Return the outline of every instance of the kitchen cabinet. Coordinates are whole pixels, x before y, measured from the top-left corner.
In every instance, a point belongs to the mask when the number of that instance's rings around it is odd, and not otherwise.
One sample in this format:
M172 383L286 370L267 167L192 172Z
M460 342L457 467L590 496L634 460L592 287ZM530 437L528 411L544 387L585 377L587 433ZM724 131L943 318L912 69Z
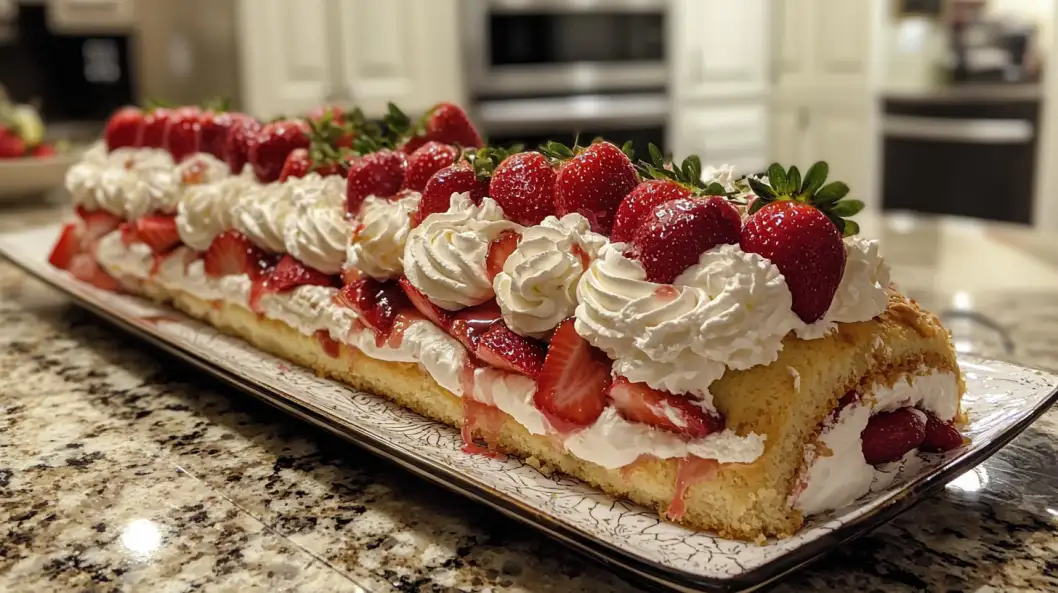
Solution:
M382 117L390 100L412 115L442 101L463 101L462 65L459 45L458 0L433 0L425 3L414 0L390 0L384 3L365 0L240 0L238 7L239 33L242 52L243 96L246 110L262 118L284 113L300 113L324 103L361 107L369 117Z

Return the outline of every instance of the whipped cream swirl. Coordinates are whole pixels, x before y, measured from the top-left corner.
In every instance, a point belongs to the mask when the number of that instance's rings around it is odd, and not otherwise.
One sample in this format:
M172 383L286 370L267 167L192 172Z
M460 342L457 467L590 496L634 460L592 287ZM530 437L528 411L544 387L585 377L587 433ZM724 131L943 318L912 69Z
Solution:
M359 224L354 232L348 245L347 254L348 265L375 279L382 280L397 278L404 273L404 262L405 246L411 229L410 216L418 207L421 197L419 193L412 192L393 200L375 196L370 196L365 199L359 211Z
M217 235L234 227L236 205L244 194L255 193L260 189L251 167L247 166L240 175L226 177L217 182L191 186L185 192L178 205L176 223L181 239L185 244L198 251L205 251Z
M99 205L97 194L102 191L101 184L102 175L108 164L109 159L105 143L101 140L94 143L82 156L81 160L68 169L65 178L65 187L71 194L74 204L81 206L90 211L98 209Z
M521 231L521 226L505 219L501 208L492 198L483 198L481 205L474 205L467 193L452 195L450 208L447 212L432 214L408 234L404 256L405 274L409 281L439 307L450 310L456 310L486 302L494 296L493 285L486 268L486 260L490 244L504 230Z
M351 233L351 226L346 216L345 205L344 179L338 176L321 177L311 173L300 183L295 185L292 198L295 209L293 215L287 217L284 229L284 240L287 252L303 263L327 274L339 274L346 257L346 244Z
M240 198L234 210L234 228L245 235L255 244L263 249L275 253L283 253L285 249L284 233L286 220L295 211L291 184L286 182L262 185L255 191L248 191Z
M797 328L797 336L803 339L814 339L822 337L834 330L837 323L847 323L867 321L883 313L888 305L888 296L887 289L890 283L890 268L880 256L878 240L870 240L857 236L844 238L846 253L846 262L843 276L830 307L822 319L810 324Z
M586 268L607 241L604 236L591 232L588 220L577 212L559 218L548 216L538 225L526 229L517 247L504 264L503 269L493 281L496 298L508 327L521 335L544 338L563 320L573 315L577 304L577 285Z
M209 153L196 153L179 164L176 168L177 178L184 187L215 183L230 176L230 170L228 164Z
M693 393L709 403L708 384L722 376L726 368L743 369L773 362L781 350L783 337L800 322L791 309L792 297L783 277L772 263L756 254L743 252L737 245L720 245L702 254L697 264L687 269L671 286L648 282L642 265L623 254L624 244L611 244L603 247L597 260L582 277L577 289L576 331L594 345L607 352L614 361L614 371L630 380L674 393Z

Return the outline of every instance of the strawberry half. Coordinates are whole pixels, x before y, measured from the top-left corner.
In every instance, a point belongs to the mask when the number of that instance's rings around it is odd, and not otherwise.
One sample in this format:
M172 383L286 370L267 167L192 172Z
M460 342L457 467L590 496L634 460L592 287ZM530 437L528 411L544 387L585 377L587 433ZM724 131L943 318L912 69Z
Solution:
M490 278L493 279L502 271L504 263L516 249L522 236L517 232L512 230L507 230L500 233L490 244L486 259L486 270Z
M397 194L403 184L408 161L403 153L384 149L353 159L350 163L347 179L346 196L346 207L348 212L355 216L364 200L369 196L389 197Z
M72 223L68 223L63 226L61 233L48 258L49 264L58 269L68 269L73 258L82 251L81 244L81 230L78 224Z
M726 199L717 197L705 198L686 197L656 205L639 227L632 241L636 258L643 266L649 281L669 285L685 270L698 262L701 254L719 244L738 244L741 227L741 218L738 212Z
M175 217L171 215L152 215L140 218L134 221L134 233L138 240L148 246L154 254L163 254L170 251L182 242L178 232Z
M249 148L248 159L258 180L264 183L274 182L278 180L287 157L292 151L298 148L308 148L310 144L308 133L309 127L306 122L298 120L282 120L267 124L258 132Z
M479 204L489 193L489 181L480 178L468 162L462 161L439 170L430 177L422 191L422 195L417 209L412 215L412 227L417 226L430 214L447 212L450 206L452 194L468 193L470 198L475 204Z
M407 166L401 189L422 192L433 175L442 169L451 166L460 156L459 150L454 146L433 141L429 141L414 152L409 155L407 161Z
M117 229L122 222L122 218L107 211L99 209L89 211L78 205L75 211L84 224L84 228L82 234L82 246L84 250L87 250L104 236Z
M305 265L290 255L284 254L276 265L269 276L265 291L277 293L304 285L327 286L335 286L337 278Z
M630 159L622 149L606 141L599 141L585 148L576 147L572 150L558 143L550 143L542 150L546 155L561 161L556 178L555 191L555 211L559 217L577 211L588 219L593 231L609 235L615 214L623 198L634 189L640 180L635 168Z
M162 107L158 107L147 112L144 116L136 146L148 148L165 148L165 138L170 119L173 114L172 110Z
M543 366L547 349L543 343L537 340L519 335L511 331L502 320L492 324L479 340L476 352L477 357L482 361L494 367L534 378L538 376Z
M383 344L389 337L399 313L409 307L407 298L397 282L391 281L381 282L369 277L363 276L352 283L344 285L334 299L337 304L353 309L359 313L361 321L375 333L377 344Z
M418 290L406 277L402 276L399 280L400 286L404 291L413 306L425 317L436 325L447 331L451 328L453 317L452 313L437 306L432 303L425 294Z
M692 195L691 189L675 181L651 179L638 184L621 202L616 212L610 238L611 242L630 242L640 226L647 218L656 206L679 198L686 198Z
M111 276L105 272L102 268L96 261L93 256L87 253L81 253L74 256L71 260L68 267L68 271L77 279L90 284L100 289L112 292L117 292L120 287L119 283Z
M309 158L308 150L304 148L297 148L288 154L279 177L280 182L284 181L290 178L301 178L308 174L311 168L312 164Z
M138 107L125 107L118 110L108 119L104 132L104 137L108 152L125 147L137 147L140 139L141 131L144 124L144 114Z
M702 438L712 433L723 429L723 419L717 414L705 411L685 396L676 395L654 389L643 383L633 383L622 377L616 377L610 387L608 394L619 414L627 420L647 424L656 428L670 431L692 439Z
M260 131L262 126L259 122L248 116L244 116L235 120L232 124L224 141L223 155L231 173L236 175L241 173L249 158L250 149L256 140L257 135Z
M203 256L204 270L207 276L214 278L237 274L248 274L253 281L259 279L270 273L273 261L272 257L258 247L246 236L235 230L228 230L215 237Z
M521 152L512 155L503 160L496 169L489 185L489 195L499 203L508 219L527 226L539 224L544 218L555 213L555 195L556 173L547 158L539 152Z
M470 353L476 353L480 339L495 323L501 320L502 314L496 302L492 300L482 304L461 310L454 314L449 333L463 344Z
M926 411L926 423L924 439L919 448L926 452L946 452L962 446L964 439L952 422L944 422L932 412Z
M542 368L537 377L537 389L534 395L534 404L560 433L591 425L601 414L606 405L607 391L611 381L611 362L603 352L592 346L575 331L573 317L560 323L552 337Z
M889 412L880 412L871 417L861 435L861 446L865 461L872 465L900 460L903 456L923 443L926 435L926 414L913 408L906 407Z

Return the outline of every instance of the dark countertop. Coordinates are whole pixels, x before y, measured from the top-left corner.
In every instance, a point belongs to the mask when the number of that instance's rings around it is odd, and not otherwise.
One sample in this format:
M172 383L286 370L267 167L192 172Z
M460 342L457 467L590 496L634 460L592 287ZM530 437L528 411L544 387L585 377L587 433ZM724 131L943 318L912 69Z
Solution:
M214 381L113 328L0 259L0 487L0 591L84 591L557 591L625 592L636 587L523 526L410 475L403 470ZM776 586L773 591L1033 591L1058 590L1058 411L1051 411L997 456L874 533L848 545ZM1003 354L980 328L952 328L969 349L1058 369L1058 265L1039 257L1050 245L1015 227L957 221L941 224L917 217L866 218L863 232L884 237L896 280L931 307L953 302L988 314L1015 338L1015 351ZM20 227L55 218L54 210L25 208L0 213L0 228ZM981 278L985 266L997 274Z

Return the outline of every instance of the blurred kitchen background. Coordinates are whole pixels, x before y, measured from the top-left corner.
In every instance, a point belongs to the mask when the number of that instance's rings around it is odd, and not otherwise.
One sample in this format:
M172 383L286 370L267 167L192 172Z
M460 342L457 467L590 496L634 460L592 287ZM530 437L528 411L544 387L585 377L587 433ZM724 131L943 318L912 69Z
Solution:
M113 108L151 98L188 104L219 95L231 97L236 107L260 117L303 112L319 104L358 105L370 116L380 117L391 100L412 114L445 99L463 104L492 142L511 143L603 135L615 141L633 140L641 151L652 141L678 157L697 152L707 164L732 163L745 173L759 171L773 160L804 165L821 158L873 208L962 215L1058 229L1058 89L1055 0L0 0L0 80L16 101L37 100L52 133L90 139Z

